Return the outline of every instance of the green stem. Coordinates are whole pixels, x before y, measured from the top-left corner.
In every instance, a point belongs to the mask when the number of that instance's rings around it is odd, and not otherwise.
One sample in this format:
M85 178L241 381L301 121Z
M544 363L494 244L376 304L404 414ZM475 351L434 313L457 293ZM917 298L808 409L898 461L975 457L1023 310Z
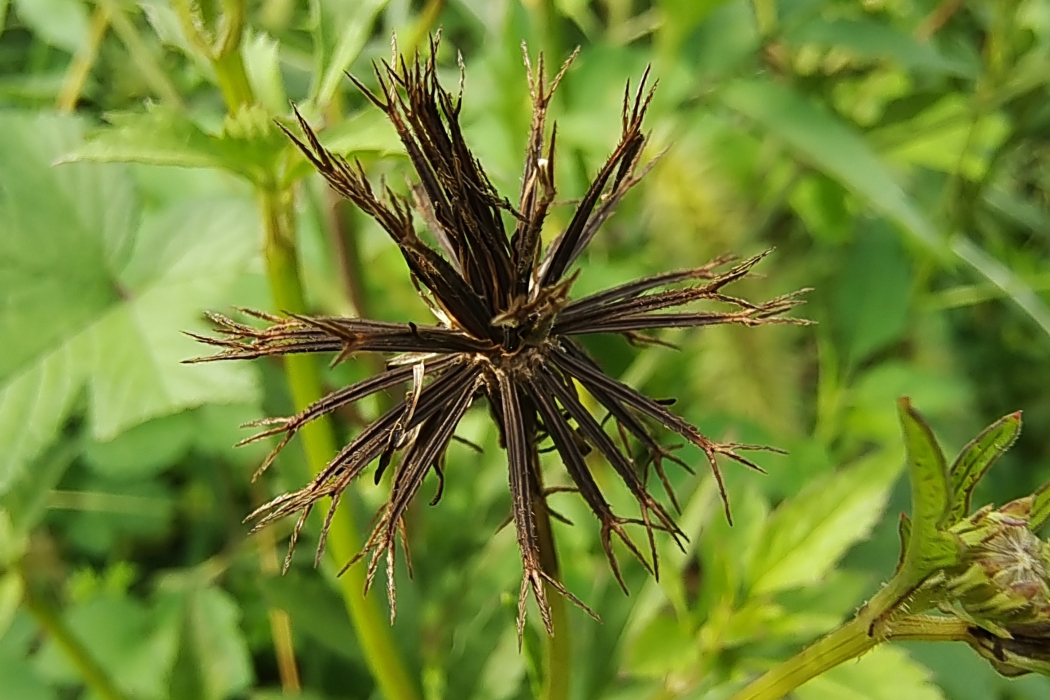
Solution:
M569 696L571 669L571 640L566 601L562 593L548 583L543 583L551 615L552 633L546 637L544 678L541 696L543 700L566 700ZM540 563L544 571L554 579L560 580L560 569L555 546L549 510L544 498L535 498L536 525L540 556ZM540 475L538 454L533 454L536 474ZM538 485L542 493L542 484Z
M164 102L179 109L185 108L181 95L169 79L166 72L157 61L152 51L140 34L133 21L128 17L121 4L115 0L97 0L97 6L108 14L114 31L125 47L134 65L154 93Z
M372 600L364 596L364 573L360 567L351 567L337 582L363 652L383 696L388 700L418 700L420 695L386 623ZM305 313L306 305L298 265L295 235L294 195L291 189L265 189L258 190L265 231L264 253L268 280L276 309L282 312ZM231 35L224 40L224 50L212 60L229 112L254 101L237 38ZM295 407L301 410L325 395L315 358L303 355L292 355L284 359L286 377ZM337 451L337 443L332 425L326 416L308 423L300 432L311 473L320 474ZM350 560L359 552L361 541L349 504L345 503L334 515L328 537L327 552L338 567Z
M914 615L893 622L891 631L885 636L869 635L872 616L862 612L856 618L818 641L792 658L776 667L732 696L729 700L779 700L809 680L845 662L858 657L884 641L967 641L970 637L969 624L962 620L924 615Z
M418 17L409 35L409 39L405 45L399 46L399 50L406 59L411 58L432 31L448 1L446 0L428 0Z
M420 696L385 621L372 600L364 597L364 570L360 567L351 567L337 581L362 649L383 695L388 700L417 700ZM305 304L294 240L294 226L291 191L261 193L266 233L265 254L268 278L276 307L280 311L305 312ZM304 355L285 356L285 369L294 404L299 410L324 395L315 358ZM303 427L301 434L308 462L314 475L323 471L337 450L333 427L327 418L320 418ZM334 515L328 537L327 552L339 567L358 553L361 540L347 502Z
M776 4L776 0L753 0L753 4L755 17L760 36L765 40L769 40L776 32L778 20L778 13Z
M232 113L242 106L251 104L254 100L253 92L247 75L242 53L238 50L218 55L213 62L219 87L224 97L228 110Z
M40 626L44 629L77 670L86 685L97 695L105 700L127 700L126 696L119 690L112 679L91 654L86 646L69 628L57 613L32 591L32 585L27 582L22 604Z
M92 67L97 60L99 48L104 37L111 24L111 12L105 5L98 5L93 12L86 40L71 62L64 76L61 89L56 102L56 108L63 113L70 113L74 111Z
M967 641L971 639L970 624L957 618L939 617L920 614L905 618L894 623L892 632L889 636L889 640L898 641Z
M893 621L890 629L889 615L914 591L914 584L897 575L863 607L853 619L775 667L733 695L729 700L779 700L806 682L845 662L858 657L889 638L924 639L935 637L921 635L921 631L932 629L929 625L920 628L914 621L928 619L921 616ZM944 637L933 635L939 639Z
M780 664L732 696L729 700L778 700L811 679L840 664L857 657L876 646L881 640L868 634L869 623L859 616L838 629L822 638L790 659Z

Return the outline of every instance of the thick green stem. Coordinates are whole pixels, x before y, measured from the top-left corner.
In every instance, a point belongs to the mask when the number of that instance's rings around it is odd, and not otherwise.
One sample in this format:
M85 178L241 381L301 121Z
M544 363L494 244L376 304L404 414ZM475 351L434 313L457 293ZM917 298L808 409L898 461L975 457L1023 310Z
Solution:
M98 696L106 700L127 700L126 696L119 690L112 679L91 654L86 645L77 638L57 613L32 591L32 585L27 582L22 604L35 620L48 634L77 670L86 685Z
M545 663L542 693L543 700L566 700L569 696L571 669L571 640L566 601L562 593L549 584L544 583L545 593L551 613L552 633L546 637L545 650ZM543 497L534 499L538 543L540 550L540 562L544 571L556 580L560 579L560 569L555 546L549 510ZM537 475L540 475L538 454L534 454L534 460Z
M388 700L419 700L420 694L394 641L390 629L373 600L364 596L364 574L360 567L352 567L337 581L362 650L381 693ZM228 110L231 114L255 101L240 46L244 26L245 4L242 0L224 0L220 36L216 38L202 26L199 13L191 0L175 0L174 5L187 36L211 61ZM257 185L265 233L264 250L268 280L276 310L303 314L306 308L298 266L295 233L294 195L291 189L280 189L273 186ZM302 409L324 396L317 362L311 356L293 355L284 358L286 377L295 408ZM334 515L328 535L327 551L337 567L352 559L360 549L361 541L349 504L345 501ZM305 425L300 434L310 469L316 475L323 471L338 449L333 426L326 416ZM269 183L279 182L278 173L273 173Z
M778 665L733 695L729 700L780 700L802 684L843 663L857 657L889 638L911 639L943 638L943 631L938 631L929 625L923 627L910 623L908 619L890 621L891 614L909 597L916 587L914 583L897 575L864 606L853 619L817 641L794 656ZM919 620L921 616L915 616L911 620ZM931 631L924 636L922 630Z
M869 622L859 616L838 629L822 638L790 659L780 664L732 696L730 700L779 700L807 681L838 665L856 657L876 646L881 640L869 634Z
M234 51L227 54L221 55L215 59L213 64L215 69L218 84L228 108L232 112L245 105L251 104L254 100L252 89L248 79L241 51Z
M339 578L339 586L363 651L383 695L388 700L418 700L419 693L394 642L388 625L371 599L364 597L364 573L361 567L352 567ZM291 192L286 191L261 195L266 231L265 255L268 277L277 310L300 313L306 311L295 246ZM284 357L287 377L294 404L300 409L323 396L319 371L315 359L304 354ZM327 551L339 567L358 553L361 540L347 502L335 514L328 536ZM336 441L331 423L324 417L304 426L301 436L311 470L316 474L322 471L336 451Z

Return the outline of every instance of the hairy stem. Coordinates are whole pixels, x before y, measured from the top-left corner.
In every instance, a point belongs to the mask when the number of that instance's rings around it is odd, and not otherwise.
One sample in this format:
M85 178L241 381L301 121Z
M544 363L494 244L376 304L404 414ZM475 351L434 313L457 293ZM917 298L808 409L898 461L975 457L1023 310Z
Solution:
M875 647L881 640L869 634L869 622L859 616L825 636L790 659L780 664L733 695L730 700L779 700L809 680L847 661L857 657Z
M914 591L917 584L897 575L863 607L853 619L823 637L791 658L781 663L734 694L729 700L779 700L806 682L845 662L858 657L888 639L943 639L959 632L954 626L949 630L930 623L934 618L918 615L890 622L891 615Z
M76 669L87 687L103 700L127 700L126 696L119 690L113 680L92 655L83 641L77 638L57 613L34 592L31 584L27 581L23 601L23 605L37 623L52 639Z

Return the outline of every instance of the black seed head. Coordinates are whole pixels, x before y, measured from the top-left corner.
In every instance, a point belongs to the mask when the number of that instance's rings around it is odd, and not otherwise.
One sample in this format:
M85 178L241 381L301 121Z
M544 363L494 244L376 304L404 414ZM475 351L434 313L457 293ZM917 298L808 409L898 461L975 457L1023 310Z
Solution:
M444 454L462 417L476 400L485 398L507 454L513 520L524 568L519 619L520 633L529 589L550 631L544 581L577 602L541 563L536 516L546 499L539 468L539 444L549 439L579 494L599 521L601 542L614 575L627 590L611 545L615 536L652 574L659 572L653 531L664 531L680 544L685 536L647 487L649 471L655 472L674 507L678 506L664 470L667 461L689 469L660 439L660 432L672 432L703 450L729 511L718 463L719 456L758 469L741 451L768 448L714 442L668 408L603 372L577 340L591 334L619 334L631 342L663 342L649 334L660 329L729 324L805 323L784 315L799 303L798 292L755 304L726 294L726 288L749 273L765 254L744 260L723 256L702 267L674 271L640 279L578 299L571 298L574 263L630 188L636 185L651 165L642 161L646 138L641 125L653 94L646 70L636 90L625 90L620 140L578 204L568 226L543 250L540 232L555 195L555 128L547 139L547 112L553 92L575 55L566 62L552 82L546 82L542 56L535 69L526 61L533 116L525 154L521 188L516 205L497 193L463 138L459 118L462 95L448 92L437 82L434 41L429 59L376 65L377 93L350 78L395 127L419 178L409 200L388 189L376 193L361 166L325 149L308 123L297 113L302 136L284 130L332 187L377 221L399 248L421 296L438 318L434 326L388 323L342 317L252 314L265 323L261 329L213 314L217 335L199 338L220 351L202 360L246 359L294 353L328 353L339 363L366 351L389 357L385 372L335 391L292 417L260 421L261 432L245 441L281 436L260 473L305 423L374 394L407 383L407 396L362 430L309 485L278 497L252 513L257 528L289 515L298 515L288 555L311 508L325 496L332 500L321 538L319 553L341 493L368 467L377 462L376 480L392 464L395 469L391 493L359 558L369 555L368 584L385 561L392 610L395 542L400 538L407 554L404 514L432 469L444 483ZM639 512L630 518L612 512L584 457L592 451L607 461L637 501ZM615 439L580 397L582 388L610 419ZM438 244L433 248L416 234L414 216L422 218ZM628 526L639 526L647 533L648 557L629 535Z

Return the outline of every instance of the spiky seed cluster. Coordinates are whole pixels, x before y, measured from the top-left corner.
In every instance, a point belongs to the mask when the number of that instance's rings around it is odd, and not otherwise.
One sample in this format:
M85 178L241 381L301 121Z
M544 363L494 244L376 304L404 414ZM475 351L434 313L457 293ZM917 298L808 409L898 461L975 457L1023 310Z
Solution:
M652 97L645 73L635 93L625 89L620 140L579 203L567 227L542 251L541 232L555 197L555 128L547 140L546 122L551 96L573 58L566 62L552 82L545 81L542 56L535 71L525 58L533 112L517 206L498 194L464 140L460 122L462 87L455 97L438 83L435 66L436 41L427 60L377 65L378 94L351 77L357 86L393 123L419 178L410 200L384 187L382 197L373 190L359 161L351 163L324 148L307 122L297 113L303 139L285 131L334 189L376 220L398 246L423 299L438 319L434 326L370 321L356 318L253 314L269 324L261 329L212 314L219 336L199 338L221 351L201 360L246 359L294 353L332 353L337 363L364 351L392 355L384 372L330 394L292 417L261 421L268 428L246 441L282 436L260 472L306 423L376 393L410 382L408 395L359 433L308 486L276 498L251 514L259 526L298 513L289 553L309 512L321 498L332 499L317 556L343 491L376 460L376 481L399 453L391 493L360 556L371 553L368 586L385 554L392 611L395 541L404 538L404 513L431 470L443 482L445 451L461 419L475 400L485 397L507 454L513 518L524 570L519 607L519 633L530 588L549 632L551 623L543 581L576 601L541 564L536 518L538 502L544 500L537 446L550 439L577 490L599 521L601 542L617 581L626 588L611 546L614 535L654 574L658 573L653 530L663 530L680 543L684 535L666 509L647 490L647 475L654 470L677 509L664 469L665 459L690 469L659 441L654 425L674 432L703 451L725 497L717 461L719 455L757 469L739 450L763 448L714 442L666 407L603 372L576 340L590 334L618 334L633 342L656 342L646 332L664 328L733 324L796 323L783 315L799 303L796 293L755 304L725 294L725 287L747 275L763 255L739 262L725 256L701 267L659 274L572 301L572 266L623 197L650 167L640 163L646 139L641 122ZM638 518L615 514L591 474L584 455L593 449L608 462L639 504ZM581 387L609 414L620 442L614 441L580 398ZM639 524L648 535L650 558L645 558L624 527ZM425 222L437 246L416 235L413 213ZM694 302L713 302L713 308L698 310Z

